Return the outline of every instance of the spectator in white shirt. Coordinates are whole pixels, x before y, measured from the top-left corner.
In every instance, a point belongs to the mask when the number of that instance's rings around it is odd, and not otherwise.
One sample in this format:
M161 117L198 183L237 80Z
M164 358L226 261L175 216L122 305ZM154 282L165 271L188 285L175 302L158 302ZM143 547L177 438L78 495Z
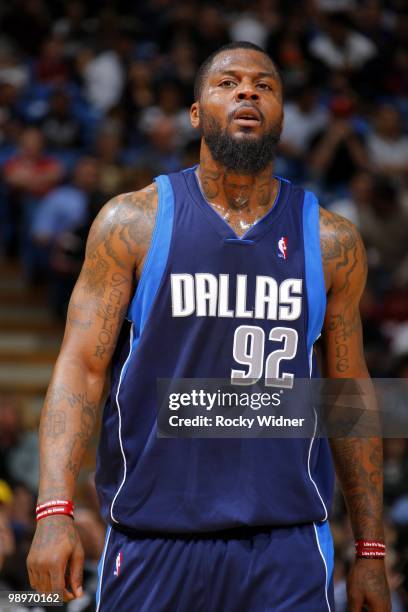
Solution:
M329 118L329 113L325 108L319 105L315 88L309 84L305 84L298 89L295 93L292 101L288 102L284 107L284 126L281 139L281 150L283 154L291 158L302 158L308 150L311 140L316 134L327 126Z
M375 171L385 176L403 179L408 177L408 138L403 132L402 122L400 114L397 109L390 105L383 104L377 111L374 118L374 131L368 136L368 148L370 159Z
M348 15L344 12L332 12L327 15L324 21L326 31L321 31L311 42L309 48L311 55L321 62L327 68L331 70L346 70L351 72L361 70L368 61L373 59L377 54L377 50L374 44L370 39L354 30L350 26Z

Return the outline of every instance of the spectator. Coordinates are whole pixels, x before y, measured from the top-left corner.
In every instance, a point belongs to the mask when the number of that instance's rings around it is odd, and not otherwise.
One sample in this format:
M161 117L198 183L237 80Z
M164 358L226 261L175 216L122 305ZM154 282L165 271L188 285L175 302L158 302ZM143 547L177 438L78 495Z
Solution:
M81 137L81 124L73 115L71 107L71 101L69 95L62 89L58 89L52 94L50 98L48 111L41 125L42 131L46 139L48 147L55 150L60 151L76 148L80 148L82 144Z
M33 496L37 488L37 482L34 488L28 487L22 482L16 482L13 487L13 498L12 496L10 511L15 529L15 533L18 529L19 532L23 531L30 532L34 525L34 515L35 505Z
M3 396L0 400L0 478L12 483L22 482L32 491L36 491L38 484L39 469L38 458L38 442L36 432L25 431L23 424L22 411L20 406L15 398L8 396Z
M359 5L353 13L353 20L359 32L363 34L375 43L378 49L381 49L386 54L390 47L389 43L392 36L392 32L393 26L390 20L384 19L383 8L379 2L366 2Z
M289 160L296 163L301 164L301 169L298 173L302 174L307 153L312 139L320 132L327 127L329 118L327 110L317 103L317 90L310 84L306 83L293 92L292 100L286 103L284 107L284 114L285 118L279 153Z
M33 533L34 495L23 484L17 484L13 489L11 499L2 505L1 492L0 493L0 570L1 574L0 585L8 590L29 590L30 586L26 569L26 560Z
M28 83L29 74L27 66L21 61L11 43L4 39L0 40L0 83L7 83L12 86L21 91Z
M26 272L30 277L30 262L31 254L27 238L33 215L40 199L55 186L61 180L63 173L62 165L55 159L45 154L44 149L44 139L41 131L35 128L30 127L23 130L20 137L19 148L16 154L4 166L3 173L7 192L6 197L8 206L6 213L7 224L9 228L7 249L10 254L15 253L19 245L25 264Z
M34 76L35 80L41 83L45 83L55 85L60 85L69 81L70 71L65 56L63 39L54 35L44 41L40 56L34 70Z
M344 197L333 201L329 206L331 210L347 218L357 225L366 244L369 270L367 287L361 304L363 317L366 360L372 375L380 377L389 375L388 370L392 355L408 346L408 328L404 322L407 318L408 306L408 294L400 291L406 284L408 261L403 255L403 245L408 236L407 231L408 216L400 204L400 194L391 184L364 171L356 174L350 182L348 194ZM395 254L399 252L400 258Z
M339 96L333 99L330 105L331 117L328 129L320 131L311 142L309 162L310 168L314 175L329 191L334 192L344 189L351 178L358 170L366 168L368 164L367 156L363 141L352 123L351 118L354 111L354 102L347 97Z
M121 191L124 178L124 168L122 162L123 144L120 126L110 123L106 123L97 136L94 154L99 163L100 175L99 187L104 199L107 200L116 195Z
M85 3L80 0L71 0L65 4L65 14L55 21L52 30L53 34L64 39L64 53L69 59L73 59L83 47L89 36L93 32L95 21L86 18L87 9Z
M4 167L4 176L7 184L11 191L17 194L24 196L36 198L43 196L55 186L59 182L62 177L62 168L58 161L51 157L46 155L44 151L44 139L41 131L33 127L28 127L22 132L20 140L20 147L15 157L9 160Z
M0 422L1 426L0 433L0 479L9 482L12 480L12 472L9 463L9 456L12 449L17 444L19 420L18 414L11 398L7 397L2 397L0 401Z
M354 175L349 184L349 193L343 198L333 201L329 206L330 210L345 217L355 224L361 230L361 223L360 214L362 209L370 207L373 199L374 183L374 178L368 171L362 171Z
M368 138L368 149L371 162L375 171L385 176L398 179L408 179L408 137L404 135L401 116L397 109L393 106L384 104L377 109L374 115L374 129Z
M193 44L195 48L197 47L195 36L195 27L198 20L197 11L197 6L193 3L179 3L178 5L167 3L167 7L162 6L157 2L151 2L145 5L144 15L142 17L145 27L154 23L156 30L153 35L149 39L154 46L149 55L156 59L158 53L164 56L168 55L171 49L178 44Z
M314 58L328 70L342 70L353 73L362 71L365 65L376 56L377 52L375 45L370 39L351 28L351 21L347 12L343 11L336 12L332 11L323 16L323 30L318 33L312 40L309 46L309 51Z
M230 41L225 18L219 6L208 4L202 4L199 8L195 23L195 38L197 53L198 53L197 60L200 63L214 51Z
M75 168L72 183L58 187L49 193L39 204L33 222L31 234L36 243L43 246L48 246L64 232L71 231L87 223L89 218L103 203L103 197L99 189L100 168L97 161L92 158L81 158Z
M267 25L261 20L257 11L247 11L243 10L233 14L230 20L229 34L232 41L237 41L246 40L264 48L268 33Z
M135 60L130 63L127 83L122 100L122 104L125 110L127 117L127 122L131 131L130 140L137 138L137 134L139 115L147 108L154 105L154 95L152 83L152 70L147 61Z
M284 82L289 88L302 86L310 72L309 57L308 59L307 48L308 34L306 30L306 23L304 17L300 11L292 9L285 18L275 19L275 24L268 38L266 47L271 56L276 60L277 64L280 68Z
M139 127L142 132L148 135L154 125L158 120L166 117L174 120L176 131L176 147L184 146L191 140L197 138L197 132L192 128L189 115L189 110L183 106L180 86L177 82L168 80L160 82L158 86L157 105L151 106L147 108L142 112L139 123Z
M406 253L406 246L408 242L408 214L402 207L398 191L389 180L379 178L375 182L370 206L362 206L359 210L360 227L363 239L366 245L370 266L370 278L372 286L378 291L383 291L395 287L408 287L408 257Z
M20 126L21 118L18 108L19 91L17 87L9 83L0 81L0 146L5 153L8 148L14 149Z
M183 44L177 43L172 47L170 53L171 61L175 71L175 77L181 85L183 92L183 98L189 105L192 101L192 90L196 69L196 60L195 62L196 51L195 47L190 43Z
M89 48L81 50L77 58L77 67L83 81L85 97L91 105L103 113L107 112L111 108L119 102L124 87L125 79L125 74L118 56L113 49L106 50L97 54Z
M159 118L153 124L149 132L149 141L143 156L143 165L147 165L154 168L156 174L172 172L179 168L181 161L176 147L177 139L177 127L174 119L168 118Z
M33 252L32 263L36 277L45 277L48 281L50 307L57 316L64 317L71 292L78 273L84 250L85 240L90 224L104 202L105 197L100 188L100 169L98 161L93 158L83 158L76 164L72 183L60 187L49 193L39 205L32 227Z
M389 438L384 440L384 475L385 479L384 494L385 501L389 506L393 504L397 498L408 494L408 447L407 440L403 438Z
M142 164L135 167L129 167L125 168L124 180L122 188L125 193L133 191L137 191L144 188L145 184L149 184L153 181L155 174L155 170L150 167Z
M126 32L115 35L113 42L100 52L96 53L89 48L81 51L78 60L78 67L83 80L85 95L89 102L93 106L104 114L119 103L125 86L125 63L129 60L132 48L132 39Z
M390 60L390 64L387 71L384 75L384 91L389 94L396 97L397 96L403 98L408 90L408 51L405 44L396 45L396 46L392 53L392 56Z

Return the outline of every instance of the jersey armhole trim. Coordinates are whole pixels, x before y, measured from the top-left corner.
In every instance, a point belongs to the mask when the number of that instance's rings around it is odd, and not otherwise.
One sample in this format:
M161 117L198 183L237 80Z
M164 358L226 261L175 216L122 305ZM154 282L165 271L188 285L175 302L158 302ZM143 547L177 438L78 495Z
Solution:
M307 292L308 306L307 347L307 351L309 355L315 341L320 335L323 325L326 308L326 294L320 240L319 205L316 196L309 191L305 191L303 207L303 227L305 270Z
M141 334L142 328L148 317L149 312L161 282L164 271L166 267L170 246L172 231L174 211L174 196L171 184L167 176L162 175L154 178L158 192L158 203L155 223L151 240L139 282L138 282L135 293L128 310L128 317L137 327L137 336ZM157 269L153 268L157 262ZM164 244L159 244L160 240Z
M154 179L157 185L157 191L158 199L156 217L154 226L152 236L139 282L136 289L135 300L141 292L148 276L149 270L153 256L152 255L155 249L156 244L158 239L159 230L161 223L161 219L163 215L163 209L161 193L162 189L161 186L161 182L156 179Z

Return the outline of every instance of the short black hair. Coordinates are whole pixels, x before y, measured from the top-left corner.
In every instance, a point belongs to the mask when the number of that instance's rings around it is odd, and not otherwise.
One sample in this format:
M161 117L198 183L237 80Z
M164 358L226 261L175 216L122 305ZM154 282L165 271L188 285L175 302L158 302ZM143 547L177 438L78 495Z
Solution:
M241 49L247 49L259 52L266 56L271 62L274 67L280 82L281 80L278 69L270 56L266 51L256 44L246 41L236 41L222 46L207 57L200 66L197 72L194 82L194 97L195 101L200 99L205 81L211 68L213 62L218 55L226 51Z

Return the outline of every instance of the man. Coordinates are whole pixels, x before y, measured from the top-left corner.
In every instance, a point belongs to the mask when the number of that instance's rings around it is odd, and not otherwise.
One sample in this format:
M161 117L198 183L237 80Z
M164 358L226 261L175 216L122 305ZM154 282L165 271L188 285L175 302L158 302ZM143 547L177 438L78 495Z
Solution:
M358 304L366 275L364 250L355 228L341 217L320 210L320 254L318 206L314 197L273 176L273 159L282 126L282 84L273 62L261 49L249 43L233 43L211 55L198 72L191 122L203 132L199 166L158 180L141 191L114 198L99 215L89 235L85 264L71 299L66 334L47 397L41 423L41 476L39 503L51 513L54 500L63 500L61 514L40 519L27 563L33 588L44 591L61 589L68 563L66 598L80 596L83 552L71 515L71 501L83 454L95 423L107 368L113 357L111 393L105 407L97 470L97 483L103 514L109 525L101 563L97 610L292 611L333 610L332 547L327 521L332 487L329 446L324 439L172 439L156 437L156 379L221 378L247 383L249 378L310 377L314 344L324 320L326 368L329 377L368 377L363 355ZM347 502L355 536L383 546L381 448L379 439L332 440L332 453ZM365 603L375 612L390 610L383 558L357 558L349 580L350 610L360 611ZM255 351L248 349L268 333L265 346L270 355L263 364L264 343ZM271 302L273 289L279 288L279 304ZM264 287L263 298L253 298Z
M32 245L32 270L36 269L39 276L44 275L48 282L51 305L56 315L65 319L70 296L82 264L85 242L91 224L105 199L99 188L101 172L98 160L90 157L81 157L75 166L70 184L60 186L53 190L40 202L34 217L31 229Z
M30 261L31 255L30 244L26 237L29 233L32 218L40 199L53 189L63 177L63 168L56 158L46 155L44 148L44 137L39 129L32 127L26 127L20 135L19 149L16 154L5 164L3 172L4 176L4 182L7 188L7 197L8 215L12 232L8 240L11 253L21 241L25 268L30 272Z
M34 216L32 228L32 236L38 244L47 246L64 232L71 231L87 222L96 206L101 207L100 201L101 195L98 189L100 174L98 161L90 157L83 157L76 163L70 184L61 185L46 195L40 202Z
M62 179L63 170L60 164L55 158L47 156L44 151L44 138L40 130L34 127L27 127L22 133L20 139L20 148L17 154L13 157L5 164L4 171L5 180L10 190L18 194L21 194L24 198L34 200L44 196Z

